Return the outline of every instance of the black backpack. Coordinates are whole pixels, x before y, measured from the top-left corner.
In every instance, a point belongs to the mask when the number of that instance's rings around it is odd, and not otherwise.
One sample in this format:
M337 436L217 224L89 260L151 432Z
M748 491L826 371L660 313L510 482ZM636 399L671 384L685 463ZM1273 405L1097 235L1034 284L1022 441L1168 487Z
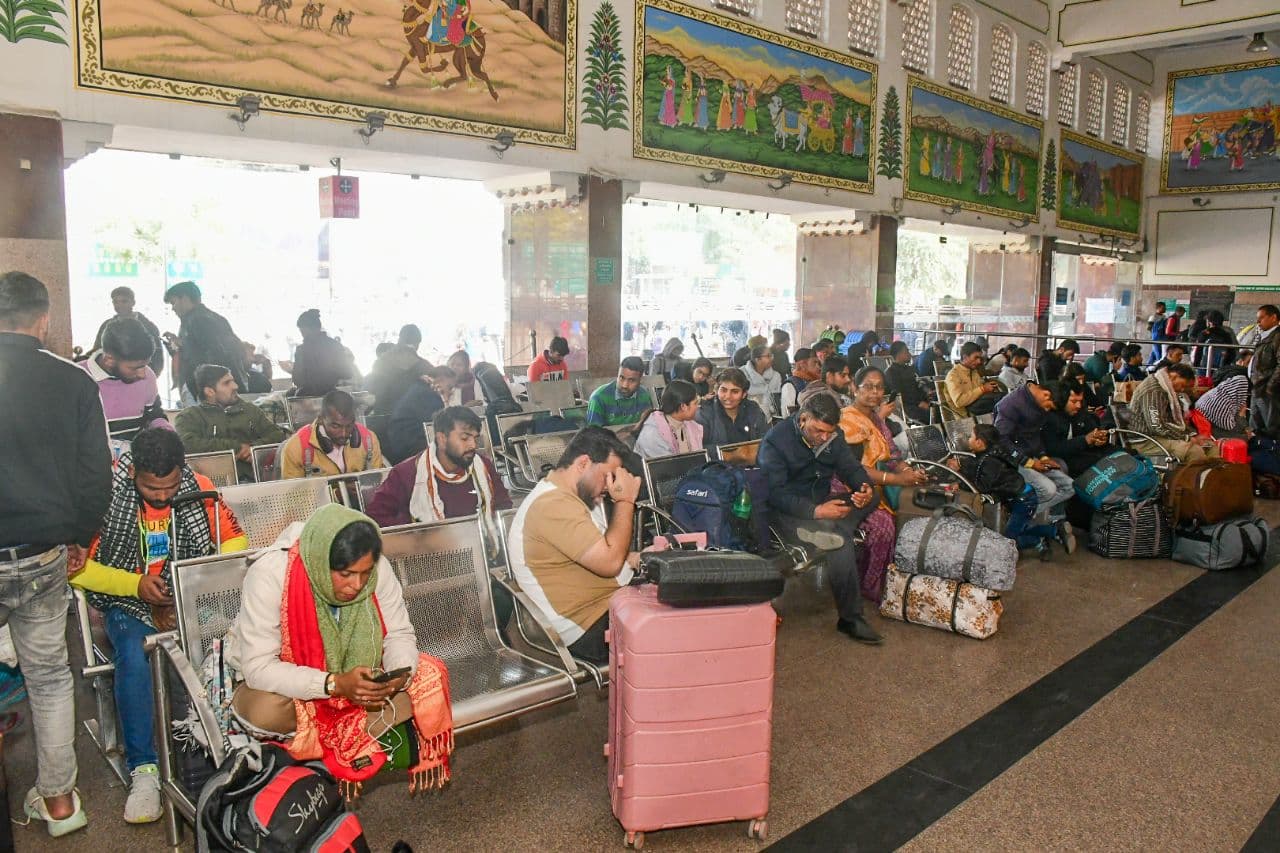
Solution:
M336 781L321 762L298 762L279 746L257 743L231 753L215 774L203 785L196 810L197 853L225 853L229 851L257 851L261 853L370 853L359 819L346 806Z

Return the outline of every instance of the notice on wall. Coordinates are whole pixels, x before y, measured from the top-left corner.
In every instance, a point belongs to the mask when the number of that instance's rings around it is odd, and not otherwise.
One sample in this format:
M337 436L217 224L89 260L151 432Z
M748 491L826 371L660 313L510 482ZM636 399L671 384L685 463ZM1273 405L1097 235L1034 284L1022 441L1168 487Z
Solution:
M1085 324L1111 324L1115 323L1116 307L1115 300L1110 298L1086 298Z

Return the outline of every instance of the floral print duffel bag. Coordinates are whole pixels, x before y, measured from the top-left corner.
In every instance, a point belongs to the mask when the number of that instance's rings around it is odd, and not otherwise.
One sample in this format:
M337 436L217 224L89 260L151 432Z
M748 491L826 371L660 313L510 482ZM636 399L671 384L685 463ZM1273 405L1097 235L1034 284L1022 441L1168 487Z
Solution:
M884 596L880 608L880 615L909 623L925 625L979 639L984 639L996 633L1003 606L999 593L964 582L927 575L905 573L891 564L886 575Z

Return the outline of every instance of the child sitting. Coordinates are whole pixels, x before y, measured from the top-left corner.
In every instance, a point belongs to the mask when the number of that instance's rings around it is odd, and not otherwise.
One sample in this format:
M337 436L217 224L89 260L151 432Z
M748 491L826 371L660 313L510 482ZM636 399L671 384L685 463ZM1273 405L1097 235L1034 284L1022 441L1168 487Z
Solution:
M947 464L962 474L981 492L995 497L1009 508L1010 516L1004 532L1005 536L1014 540L1020 550L1034 547L1041 560L1048 560L1050 553L1050 540L1058 540L1070 554L1074 544L1066 540L1075 538L1067 521L1062 521L1057 524L1031 524L1038 505L1035 489L1020 475L1018 464L1005 448L1001 446L1000 434L992 424L977 424L967 446L975 456L949 460Z

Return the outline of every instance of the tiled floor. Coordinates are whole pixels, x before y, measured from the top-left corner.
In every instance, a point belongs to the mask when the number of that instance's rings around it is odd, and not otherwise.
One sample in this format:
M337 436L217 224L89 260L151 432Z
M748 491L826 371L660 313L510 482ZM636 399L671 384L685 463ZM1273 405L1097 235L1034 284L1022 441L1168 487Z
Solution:
M1204 573L1175 563L1105 561L1083 551L1069 559L1025 564L997 635L985 643L875 618L888 642L875 650L858 646L834 632L830 597L809 578L791 582L780 606L784 618L778 646L770 836L781 849L855 849L840 817L913 766L911 774L934 781L910 786L910 799L894 799L882 818L914 826L902 839L912 850L1240 849L1280 794L1280 571L1264 576L1221 606L1222 590L1192 584ZM453 785L443 793L409 800L402 779L391 777L367 794L359 810L375 851L388 851L395 839L406 838L419 850L588 850L620 848L622 833L610 812L601 752L607 716L605 696L587 688L577 700L459 740ZM102 851L162 849L160 826L129 827L119 819L124 796L84 735L80 736L81 788L92 815L90 831L52 843L39 827L14 827L17 850ZM754 850L760 847L736 824L651 833L646 848L678 850ZM33 766L29 726L4 744L11 809L31 783ZM1075 672L1080 683L1057 694L1048 688ZM1185 586L1183 596L1144 616L1144 612ZM1280 505L1266 504L1259 513L1280 522ZM1033 746L1002 756L1006 741ZM874 839L859 851L897 846ZM1083 699L1090 681L1099 683L1098 695ZM976 751L967 734L985 732ZM981 774L998 757L990 779Z

